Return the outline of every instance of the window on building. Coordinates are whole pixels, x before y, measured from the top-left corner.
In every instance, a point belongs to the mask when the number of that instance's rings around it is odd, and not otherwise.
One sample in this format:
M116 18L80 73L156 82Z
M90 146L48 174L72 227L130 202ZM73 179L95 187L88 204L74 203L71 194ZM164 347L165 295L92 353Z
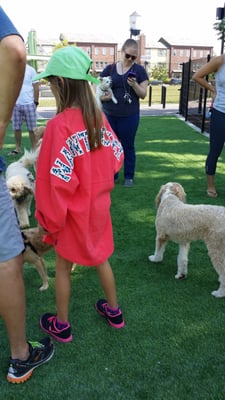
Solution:
M187 49L186 51L186 55L189 59L190 55L190 49Z
M176 56L177 54L177 52L175 48L173 51L173 55Z
M114 48L112 47L110 47L110 55L114 56L112 55L114 55Z
M103 47L102 50L102 54L105 55L107 54L107 51L105 47Z
M95 55L99 55L99 48L97 47L96 46L94 50L95 54Z
M180 57L183 57L184 55L184 50L182 48L180 51Z
M165 57L166 55L166 50L164 49L158 49L158 56L161 57Z

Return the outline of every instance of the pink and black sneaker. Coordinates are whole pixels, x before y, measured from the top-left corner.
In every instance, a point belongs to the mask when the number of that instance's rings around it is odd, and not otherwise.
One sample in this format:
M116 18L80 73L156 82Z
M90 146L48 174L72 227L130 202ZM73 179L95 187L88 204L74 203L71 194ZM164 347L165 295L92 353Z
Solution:
M71 326L69 323L59 328L57 325L57 316L51 313L46 313L41 316L40 321L40 326L42 330L50 335L56 340L60 342L67 343L72 341L73 339L71 332Z
M101 316L105 317L110 326L118 329L123 327L125 326L125 322L124 322L122 313L119 307L118 306L118 310L112 312L109 310L107 301L105 299L101 299L96 302L95 307L96 310Z

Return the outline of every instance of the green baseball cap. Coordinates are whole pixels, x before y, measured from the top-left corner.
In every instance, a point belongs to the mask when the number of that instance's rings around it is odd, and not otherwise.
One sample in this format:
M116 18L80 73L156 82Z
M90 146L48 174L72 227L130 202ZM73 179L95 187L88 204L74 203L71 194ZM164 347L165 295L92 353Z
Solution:
M51 57L45 69L42 73L37 74L32 80L35 81L52 76L56 76L78 80L86 80L97 84L101 82L89 73L90 68L92 64L92 61L86 52L85 52L78 47L72 46L66 46L55 51Z

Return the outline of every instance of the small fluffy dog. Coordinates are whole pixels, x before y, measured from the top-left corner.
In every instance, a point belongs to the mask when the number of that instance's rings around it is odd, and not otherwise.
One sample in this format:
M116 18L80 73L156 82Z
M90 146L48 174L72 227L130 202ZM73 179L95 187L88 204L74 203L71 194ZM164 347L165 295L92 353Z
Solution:
M43 256L48 252L54 248L50 244L43 242L43 236L44 232L42 227L39 224L37 227L25 229L21 230L22 237L23 237L25 249L23 253L23 262L25 263L27 262L33 264L36 268L40 276L42 281L42 286L38 289L41 291L47 290L49 286L48 282L49 280L46 267ZM75 271L76 265L74 263L71 272Z
M102 96L103 96L108 92L110 92L112 97L112 101L116 104L118 103L117 99L115 97L111 88L112 81L111 76L107 76L107 77L99 77L100 83L96 88L96 100L100 109L102 109L101 95Z
M182 279L187 276L188 268L188 255L191 241L203 240L207 247L209 256L214 267L219 276L220 287L211 294L216 297L225 297L225 207L221 206L207 205L202 204L198 205L185 204L186 196L184 189L179 183L173 182L169 182L161 187L156 199L157 214L155 223L156 229L156 233L155 254L148 257L151 262L158 262L162 261L167 242L170 240L179 244L179 251L177 259L178 270L175 279Z
M21 228L25 228L30 226L29 219L30 214L31 216L31 205L34 194L35 186L35 179L32 173L28 168L29 167L34 166L38 156L39 151L38 149L34 151L29 151L25 150L23 156L19 160L8 165L5 175L6 179L6 183L8 187L10 194L13 200L15 209L19 223Z
M49 280L45 263L43 257L43 255L52 249L52 246L42 241L43 237L43 229L39 226L36 227L22 230L21 232L23 237L25 247L25 251L23 253L23 259L24 263L26 262L34 264L40 276L42 281L42 285L39 290L42 291L48 289L48 280Z

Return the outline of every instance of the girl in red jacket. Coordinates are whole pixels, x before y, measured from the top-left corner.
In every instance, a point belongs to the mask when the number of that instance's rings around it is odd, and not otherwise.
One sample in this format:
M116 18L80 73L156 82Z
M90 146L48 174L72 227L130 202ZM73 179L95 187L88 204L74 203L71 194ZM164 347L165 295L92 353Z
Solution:
M99 110L91 87L89 82L99 83L89 72L92 62L88 55L77 47L69 46L56 50L43 73L37 75L33 80L48 79L57 104L57 114L47 123L37 164L36 179L36 210L35 215L39 223L45 230L44 240L54 246L56 254L56 298L57 314L47 313L43 315L40 320L41 328L60 342L72 342L71 326L68 320L68 312L70 296L70 276L73 263L89 266L95 266L106 298L98 300L95 306L98 313L105 318L112 327L119 328L124 326L123 316L118 306L114 276L108 260L114 249L113 234L110 210L110 193L114 186L114 176L122 166L124 157L122 146L103 113Z

